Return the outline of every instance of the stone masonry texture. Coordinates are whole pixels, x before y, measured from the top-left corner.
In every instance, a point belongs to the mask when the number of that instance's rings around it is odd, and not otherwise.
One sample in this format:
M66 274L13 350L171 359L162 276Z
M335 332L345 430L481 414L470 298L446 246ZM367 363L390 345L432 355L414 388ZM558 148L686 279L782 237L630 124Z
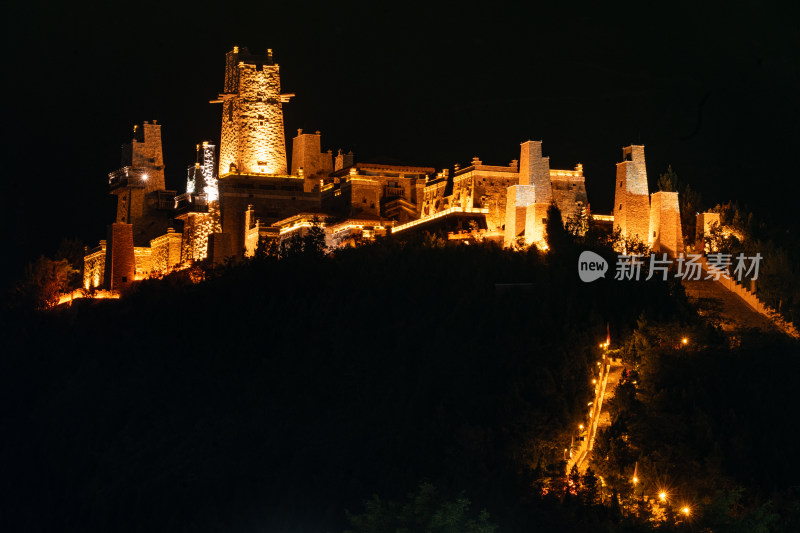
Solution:
M683 252L683 245L678 196L678 192L671 192L659 191L651 195L650 235L649 240L653 251L659 253L666 253L673 257Z
M119 223L114 223L109 226L106 252L105 271L105 288L114 291L123 291L135 280L135 262L133 238L133 228L131 224Z
M637 237L645 243L649 242L650 211L647 178L644 153L644 146L630 146L623 149L623 162L617 164L617 169L615 186L614 223L615 228L619 228L623 237L630 238Z
M225 93L223 97L222 129L219 168L219 175L223 176L232 172L247 173L287 174L287 164L282 107L281 103L279 66L272 62L271 50L266 57L251 56L245 49L234 48L226 57Z
M535 187L532 185L515 185L508 187L506 198L507 200L505 216L505 221L504 242L505 246L511 246L514 240L525 231L527 206L535 202Z

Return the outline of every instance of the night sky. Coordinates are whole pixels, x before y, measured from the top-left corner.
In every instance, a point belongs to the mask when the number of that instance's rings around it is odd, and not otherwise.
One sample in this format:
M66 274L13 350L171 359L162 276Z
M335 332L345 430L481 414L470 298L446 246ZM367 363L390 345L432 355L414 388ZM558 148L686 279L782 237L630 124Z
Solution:
M282 91L298 95L284 108L288 148L297 128L322 131L323 149L353 150L358 162L382 157L444 169L480 157L485 163L504 165L519 157L519 142L542 139L553 168L571 168L583 162L590 204L595 212L611 212L615 168L624 145L645 144L651 192L659 174L671 163L681 180L700 190L707 206L735 198L761 215L798 228L794 211L800 87L798 8L770 8L755 2L728 2L718 7L661 2L661 10L601 1L589 7L563 3L557 9L531 4L524 8L491 3L453 5L447 12L433 4L377 3L355 6L342 3L258 2L251 6L230 2L175 4L163 1L124 3L109 8L19 1L6 11L4 159L11 165L2 182L6 279L17 276L26 262L42 253L53 254L62 237L78 237L91 246L104 237L105 225L112 221L112 201L107 190L107 173L119 167L121 143L129 141L133 124L155 119L162 124L167 186L182 192L196 142L219 139L221 107L209 103L222 89L225 53L235 44L259 52L271 47L281 68Z

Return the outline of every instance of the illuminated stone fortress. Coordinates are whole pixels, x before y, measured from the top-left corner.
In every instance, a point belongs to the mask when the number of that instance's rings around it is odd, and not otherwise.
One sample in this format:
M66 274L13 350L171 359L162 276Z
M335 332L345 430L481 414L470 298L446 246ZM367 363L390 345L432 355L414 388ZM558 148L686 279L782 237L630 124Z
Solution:
M108 227L107 238L85 254L84 287L122 291L136 280L156 276L200 262L217 264L254 255L259 244L269 239L280 243L315 226L322 228L329 248L354 245L388 233L401 237L418 231L443 231L453 240L467 237L495 241L509 247L535 245L545 249L545 226L549 205L557 204L565 220L589 213L583 166L577 162L573 169L552 169L540 141L522 142L518 158L505 165L486 164L476 156L468 165L447 169L356 161L353 152L322 150L321 134L298 131L292 142L291 168L287 160L282 106L295 95L281 93L280 69L269 49L263 56L235 46L226 56L223 91L210 103L221 104L221 142L205 141L198 144L196 162L188 167L185 193L166 190L160 124L154 121L134 126L132 142L123 146L121 167L109 174L109 190L117 199L116 220ZM617 165L614 214L594 218L618 228L624 237L635 238L672 255L683 252L677 193L659 192L649 196L643 145L623 148L623 161Z

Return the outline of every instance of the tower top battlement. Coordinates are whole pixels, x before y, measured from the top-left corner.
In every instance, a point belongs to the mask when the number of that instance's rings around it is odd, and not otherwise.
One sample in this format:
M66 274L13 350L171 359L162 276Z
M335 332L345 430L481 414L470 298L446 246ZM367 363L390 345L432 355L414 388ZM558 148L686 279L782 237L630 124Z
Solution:
M279 70L279 65L275 64L271 48L264 54L256 54L252 53L245 47L234 46L232 50L226 53L226 64L224 90L225 94L239 93L240 87L239 83L240 77L239 72L242 66L255 67L256 71L261 71L267 68L271 70Z
M121 169L130 168L140 169L141 176L147 176L143 185L148 193L159 190L165 190L164 163L161 136L161 125L154 119L151 123L145 120L142 125L137 124L133 126L133 133L131 142L122 145L121 164Z
M623 162L627 161L631 161L635 163L645 164L644 145L630 145L623 148Z

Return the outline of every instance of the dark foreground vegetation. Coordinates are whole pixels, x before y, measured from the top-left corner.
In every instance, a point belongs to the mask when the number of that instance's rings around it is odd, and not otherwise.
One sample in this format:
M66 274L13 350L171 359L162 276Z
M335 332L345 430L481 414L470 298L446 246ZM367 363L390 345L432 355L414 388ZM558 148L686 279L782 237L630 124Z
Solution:
M8 333L2 358L2 519L25 531L378 531L637 531L653 528L647 510L631 507L627 483L632 464L665 477L707 512L691 522L672 519L666 529L742 523L790 532L798 522L797 398L791 383L798 371L797 346L756 336L741 338L741 348L729 349L728 340L698 321L679 285L663 282L577 281L576 252L567 242L545 257L534 251L515 253L488 246L451 247L431 238L415 243L384 242L324 256L299 250L279 260L268 256L205 274L207 280L194 284L188 271L143 283L122 301L85 301L48 313L9 312L2 318ZM590 476L575 479L572 490L565 489L564 450L584 416L607 323L628 365L640 375L615 404L620 414L601 443L608 457L599 468L606 487ZM692 352L672 346L673 337L689 331L696 342Z

